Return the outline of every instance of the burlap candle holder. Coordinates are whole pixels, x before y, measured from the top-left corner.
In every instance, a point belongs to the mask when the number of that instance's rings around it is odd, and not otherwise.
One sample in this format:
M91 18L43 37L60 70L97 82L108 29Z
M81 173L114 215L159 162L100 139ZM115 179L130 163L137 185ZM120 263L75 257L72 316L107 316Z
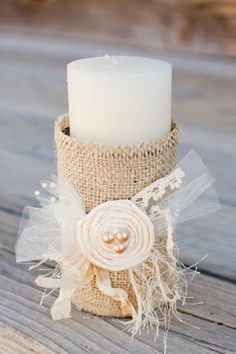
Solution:
M47 291L59 290L59 294L50 310L52 319L59 320L71 317L71 305L72 301L79 309L98 315L123 318L130 317L130 321L124 321L127 330L134 336L144 330L154 329L154 336L158 337L160 324L164 326L164 345L166 349L166 336L172 315L179 319L177 306L180 301L184 306L188 288L186 273L190 271L179 260L175 239L175 229L176 225L219 210L220 206L217 195L212 185L214 181L198 154L192 150L176 165L178 129L173 122L170 134L158 140L131 146L119 146L82 143L70 137L69 118L66 114L57 120L55 126L55 140L57 153L58 175L40 182L40 190L34 191L39 204L39 208L26 206L23 212L16 248L16 262L38 262L29 269L40 267L40 273L35 280L36 285L45 289L42 300L47 296ZM46 273L40 266L48 261L54 262L55 266Z
M87 213L99 204L109 200L128 199L156 180L165 176L171 172L176 164L178 129L173 121L171 132L165 137L151 142L130 146L116 146L80 143L75 139L70 137L69 122L69 117L65 114L57 120L55 126L55 141L56 145L58 174L59 179L62 177L72 181L76 190L80 193L84 200ZM104 294L98 289L94 280L93 282L82 289L75 292L73 296L73 303L79 308L94 314L102 316L124 317L121 310L120 302ZM122 271L110 271L109 274L111 280L112 286L124 289L127 293L130 301L135 307L136 303L136 297L129 278L128 270ZM166 280L168 286L173 288L175 281L172 275L166 272L165 265L159 264L160 268ZM160 252L164 253L168 257L164 242L165 234L159 237L158 245Z

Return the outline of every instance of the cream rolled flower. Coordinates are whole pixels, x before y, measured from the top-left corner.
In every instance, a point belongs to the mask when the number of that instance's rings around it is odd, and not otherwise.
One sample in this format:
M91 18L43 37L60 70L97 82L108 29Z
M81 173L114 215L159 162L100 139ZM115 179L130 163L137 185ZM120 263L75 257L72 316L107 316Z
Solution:
M80 219L77 225L77 238L80 250L85 257L93 264L99 267L107 270L116 271L128 269L144 261L149 255L154 243L154 229L153 224L145 213L137 206L132 202L128 200L119 200L115 201L110 201L100 204L90 211L87 215Z

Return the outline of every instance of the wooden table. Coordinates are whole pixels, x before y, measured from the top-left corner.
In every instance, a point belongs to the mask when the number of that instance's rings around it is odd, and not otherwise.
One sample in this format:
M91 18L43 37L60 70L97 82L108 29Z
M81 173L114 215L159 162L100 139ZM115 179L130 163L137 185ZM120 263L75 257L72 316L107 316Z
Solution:
M142 54L141 50L120 48L79 40L61 39L4 32L0 34L1 55L0 60L0 71L1 75L0 94L1 123L0 138L1 169L0 180L1 275L0 288L0 353L44 353L108 353L123 354L128 353L143 354L163 352L162 340L153 343L152 334L139 336L132 342L128 334L121 332L122 324L112 319L101 318L73 310L73 318L55 323L50 319L49 308L56 298L50 295L41 307L39 304L42 292L34 283L35 274L28 272L26 266L16 265L14 255L14 246L17 236L18 219L25 204L35 204L33 194L41 178L48 177L55 170L53 136L53 126L56 116L67 111L66 74L66 63L80 57L110 53L127 53ZM164 57L174 64L174 115L181 125L180 148L180 157L192 147L197 150L215 177L222 204L222 210L218 213L184 225L179 228L177 238L183 261L189 266L208 254L199 265L201 272L189 285L189 298L185 307L180 307L183 323L172 320L168 338L168 353L188 354L219 353L236 353L236 239L235 234L236 200L235 196L236 180L236 138L236 65L234 61L213 61L208 58L194 58L173 54L151 52L147 49L143 54Z

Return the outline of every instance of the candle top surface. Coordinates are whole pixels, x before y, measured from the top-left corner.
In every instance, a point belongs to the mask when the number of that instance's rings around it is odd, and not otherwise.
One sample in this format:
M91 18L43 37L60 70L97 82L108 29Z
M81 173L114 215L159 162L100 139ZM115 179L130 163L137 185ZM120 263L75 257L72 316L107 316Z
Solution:
M75 73L82 75L87 74L98 75L102 75L106 74L111 75L123 75L121 74L130 75L154 74L156 73L160 74L162 72L171 71L171 64L165 61L145 57L127 56L112 56L107 55L100 57L95 57L77 60L72 62L68 64L68 78L69 80L73 78Z

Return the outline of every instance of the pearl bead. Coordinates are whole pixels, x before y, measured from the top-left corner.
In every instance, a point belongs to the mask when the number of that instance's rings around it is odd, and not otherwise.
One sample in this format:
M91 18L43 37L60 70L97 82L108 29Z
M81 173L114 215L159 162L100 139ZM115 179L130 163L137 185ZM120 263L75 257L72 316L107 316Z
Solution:
M39 196L40 195L40 191L36 190L34 193L35 196Z
M55 203L56 199L55 197L51 197L50 199L53 203L54 201Z
M116 253L123 253L125 249L124 245L123 244L119 244L119 243L115 245L114 246L113 248Z
M124 232L120 232L117 234L117 238L120 242L124 242L127 241L129 237L128 234L127 234L123 231Z
M47 184L48 183L44 182L41 184L42 188L47 188Z
M50 185L51 188L55 188L56 186L57 185L53 182L51 182Z
M104 242L108 243L112 243L114 241L114 237L111 233L107 233L103 235L103 238Z

